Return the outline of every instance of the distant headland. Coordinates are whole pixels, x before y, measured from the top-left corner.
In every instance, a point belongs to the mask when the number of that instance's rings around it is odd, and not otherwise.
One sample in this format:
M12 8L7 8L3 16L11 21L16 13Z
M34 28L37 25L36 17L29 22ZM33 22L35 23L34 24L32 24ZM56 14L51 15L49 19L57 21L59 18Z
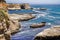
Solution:
M8 9L11 10L15 10L18 9L16 10L25 9L30 9L30 5L27 3L23 3L25 4L7 4Z

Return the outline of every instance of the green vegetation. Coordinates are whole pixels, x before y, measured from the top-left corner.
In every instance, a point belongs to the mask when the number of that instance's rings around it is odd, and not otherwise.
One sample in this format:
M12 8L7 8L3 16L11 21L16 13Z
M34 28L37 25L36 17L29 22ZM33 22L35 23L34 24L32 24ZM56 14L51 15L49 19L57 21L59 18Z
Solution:
M6 23L6 27L9 28L9 21L8 12L5 10L0 10L0 22L5 22Z

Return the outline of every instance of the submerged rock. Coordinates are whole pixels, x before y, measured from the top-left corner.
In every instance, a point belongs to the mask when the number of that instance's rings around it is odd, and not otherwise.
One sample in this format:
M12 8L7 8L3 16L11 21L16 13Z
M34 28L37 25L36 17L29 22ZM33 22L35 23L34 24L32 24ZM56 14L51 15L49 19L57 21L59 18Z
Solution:
M33 18L35 18L35 16L31 14L8 14L10 15L10 19L21 21L25 21L29 20Z
M40 10L48 10L45 8L40 8Z
M53 27L46 29L43 31L37 34L34 40L60 40L60 26L57 27L56 25L55 27Z
M33 24L29 27L32 28L39 28L45 26L46 22L42 22L38 24Z

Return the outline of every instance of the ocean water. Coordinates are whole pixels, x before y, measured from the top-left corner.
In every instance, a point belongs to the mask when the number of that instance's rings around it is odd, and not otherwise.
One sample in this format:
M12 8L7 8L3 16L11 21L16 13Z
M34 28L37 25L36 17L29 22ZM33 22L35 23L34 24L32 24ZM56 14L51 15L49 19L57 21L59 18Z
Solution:
M35 9L31 10L9 10L10 15L11 14L14 13L19 14L23 14L27 13L25 14L31 13L37 17L28 21L26 21L20 22L20 23L22 27L20 31L21 32L16 33L16 34L11 36L11 40L33 40L36 34L44 30L45 29L50 27L54 25L60 25L60 5L31 5L32 8L38 8L34 10ZM37 28L33 29L34 28L30 28L30 25L34 23L41 23L42 22L46 22L46 26L41 28ZM47 8L47 10L36 10L39 8Z

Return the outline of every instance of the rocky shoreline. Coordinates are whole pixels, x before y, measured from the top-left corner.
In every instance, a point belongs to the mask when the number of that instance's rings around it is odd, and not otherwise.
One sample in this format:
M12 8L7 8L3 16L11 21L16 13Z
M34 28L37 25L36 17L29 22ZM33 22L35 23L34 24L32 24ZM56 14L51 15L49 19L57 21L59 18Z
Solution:
M11 35L9 34L13 35L20 31L21 28L20 21L25 21L29 20L33 18L34 18L36 17L31 14L9 14L9 16L10 22L9 20L10 25L8 30L6 30L8 31L4 33L6 34L8 34ZM5 35L4 34L0 34L0 40L6 40L5 37ZM8 37L7 37L7 38L11 39Z
M34 10L37 8L32 8L30 7L28 3L20 4L7 4L5 0L0 0L0 40L11 40L10 37L11 39L11 35L13 35L20 31L21 27L22 27L20 23L22 21L27 21L31 19L35 18L35 16L31 14L8 14L8 10L14 10L27 9L34 9ZM36 35L35 36L34 40L60 40L60 24L59 26L57 25L58 26L53 26L50 28L45 29L41 32ZM45 22L41 22L43 23L35 24L33 24L29 27L32 28L39 28L45 26ZM48 10L45 8L38 8L37 9L42 10ZM33 32L31 31L33 30L29 31L30 32ZM28 34L29 34L28 32L27 36ZM35 31L35 30L34 29L34 31ZM31 34L32 33L30 33L30 34ZM23 36L24 36L24 35L23 34ZM30 36L28 36L28 37L29 37Z
M35 18L35 16L31 14L9 14L11 20L15 20L22 21L27 21L31 19Z
M60 26L56 25L58 26L54 26L50 28L46 29L41 32L37 34L34 40L60 40Z
M31 14L9 14L10 18L11 21L13 21L9 23L11 23L10 29L11 29L12 34L14 34L19 31L19 30L21 27L20 22L23 21L27 21L31 19L35 18L35 16ZM12 26L13 26L13 27L12 28Z

